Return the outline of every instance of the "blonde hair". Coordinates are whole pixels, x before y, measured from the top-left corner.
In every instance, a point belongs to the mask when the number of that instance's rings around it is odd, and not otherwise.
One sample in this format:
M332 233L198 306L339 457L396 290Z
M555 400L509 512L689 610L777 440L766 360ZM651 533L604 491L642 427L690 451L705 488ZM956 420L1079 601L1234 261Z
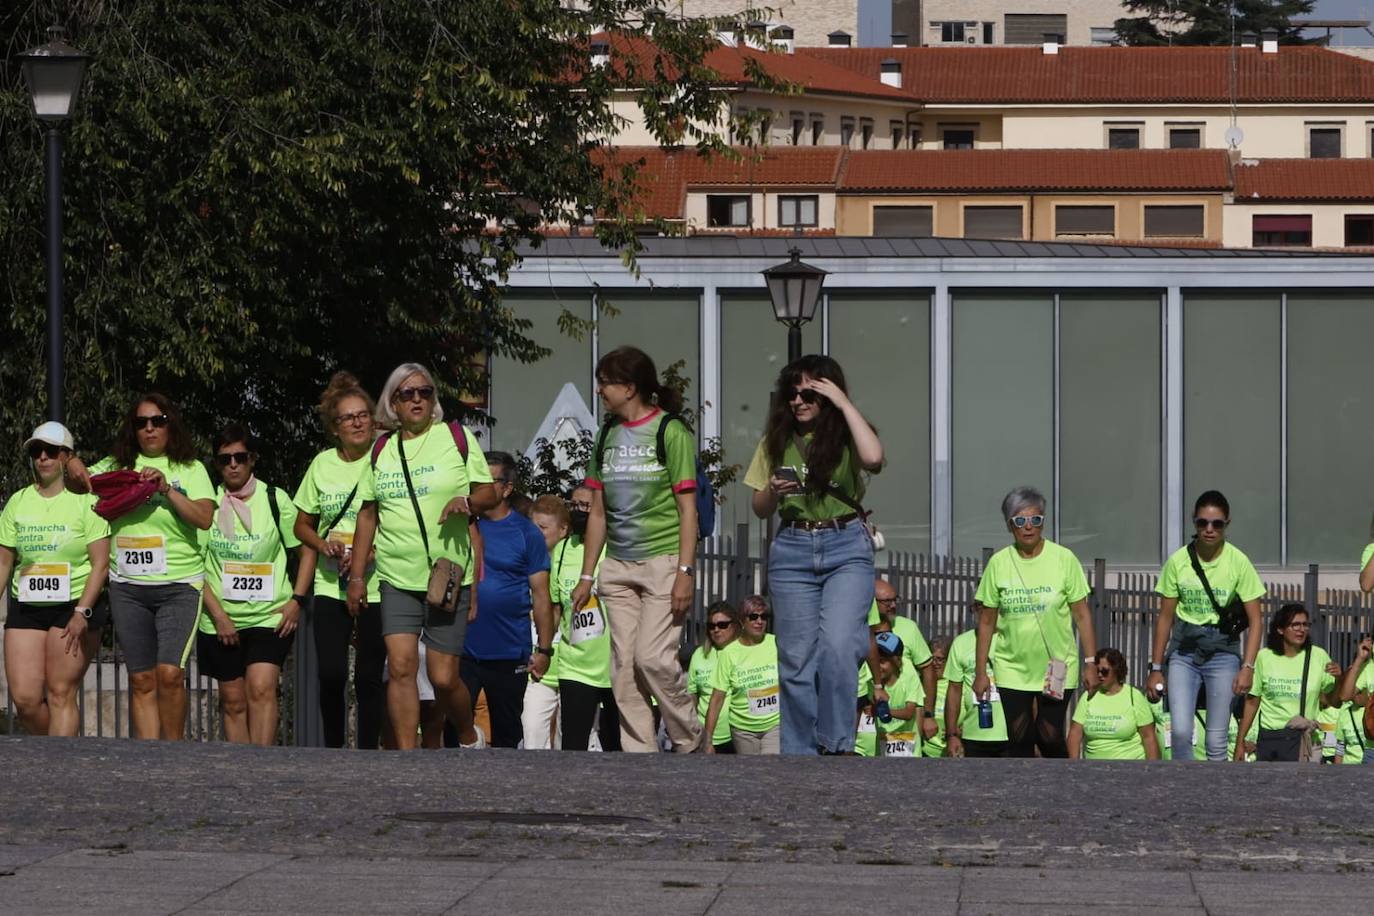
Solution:
M368 413L376 414L376 404L354 375L346 371L337 371L330 379L320 398L317 409L322 426L326 434L331 437L337 437L336 411L339 403L347 397L356 397L362 399L367 406Z
M436 388L435 396L433 400L431 417L434 422L442 422L444 415L433 377L427 368L417 363L403 363L395 368L389 376L376 403L374 418L379 427L393 431L401 425L392 402L395 392L408 377L415 375L422 376L425 384Z
M564 527L570 526L570 511L566 503L561 497L551 494L545 494L534 500L531 511L531 515L539 514L548 516Z

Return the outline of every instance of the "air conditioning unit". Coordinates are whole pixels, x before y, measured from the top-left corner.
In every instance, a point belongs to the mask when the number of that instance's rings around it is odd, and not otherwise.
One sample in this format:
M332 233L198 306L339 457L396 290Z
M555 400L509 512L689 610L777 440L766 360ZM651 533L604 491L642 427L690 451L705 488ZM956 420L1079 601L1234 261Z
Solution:
M966 36L966 43L972 45L977 44L977 36L971 34Z

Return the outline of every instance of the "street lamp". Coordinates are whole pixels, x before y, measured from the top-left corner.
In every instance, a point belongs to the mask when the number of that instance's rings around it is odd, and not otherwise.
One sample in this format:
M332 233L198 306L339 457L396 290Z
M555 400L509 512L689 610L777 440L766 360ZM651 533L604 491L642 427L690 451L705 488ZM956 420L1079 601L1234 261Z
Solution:
M64 297L62 267L62 146L61 123L70 118L78 100L89 57L65 42L65 29L55 26L48 29L49 43L18 54L23 75L31 94L36 117L47 125L46 148L47 210L47 277L48 285L47 350L50 419L61 422L63 418L63 359L62 322Z
M789 248L790 260L762 271L767 284L776 320L788 326L788 363L793 363L802 356L801 327L814 318L825 278L829 272L801 262L799 248Z

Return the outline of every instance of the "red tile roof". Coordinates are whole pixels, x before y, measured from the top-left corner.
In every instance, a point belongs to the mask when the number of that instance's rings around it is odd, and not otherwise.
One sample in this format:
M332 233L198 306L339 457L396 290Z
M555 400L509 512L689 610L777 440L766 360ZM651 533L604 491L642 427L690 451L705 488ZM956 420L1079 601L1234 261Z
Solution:
M1304 201L1321 202L1344 201L1374 201L1374 159L1270 159L1244 161L1235 168L1235 201Z
M910 98L928 103L1083 103L1228 102L1230 98L1231 49L1222 47L1061 47L1057 55L1047 55L1037 47L915 48L800 48L794 56L845 68L872 81L879 81L880 62L890 57L902 63L902 90ZM1237 49L1237 97L1239 102L1374 102L1374 62L1316 47L1285 46L1270 55L1253 48Z
M953 150L857 151L849 153L839 181L840 192L1034 192L1038 191L1105 192L1139 191L1156 192L1193 191L1220 191L1230 188L1228 153L1217 150L1016 150Z

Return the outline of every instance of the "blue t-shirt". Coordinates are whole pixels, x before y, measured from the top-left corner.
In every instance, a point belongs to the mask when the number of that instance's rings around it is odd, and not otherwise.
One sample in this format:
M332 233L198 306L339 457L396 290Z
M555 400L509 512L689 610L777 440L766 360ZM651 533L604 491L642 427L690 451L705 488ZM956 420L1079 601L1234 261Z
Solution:
M513 510L501 521L477 520L483 541L483 577L478 587L478 618L467 630L463 655L479 660L508 660L528 658L531 650L531 617L532 605L529 576L550 570L549 556L541 533L531 520Z

